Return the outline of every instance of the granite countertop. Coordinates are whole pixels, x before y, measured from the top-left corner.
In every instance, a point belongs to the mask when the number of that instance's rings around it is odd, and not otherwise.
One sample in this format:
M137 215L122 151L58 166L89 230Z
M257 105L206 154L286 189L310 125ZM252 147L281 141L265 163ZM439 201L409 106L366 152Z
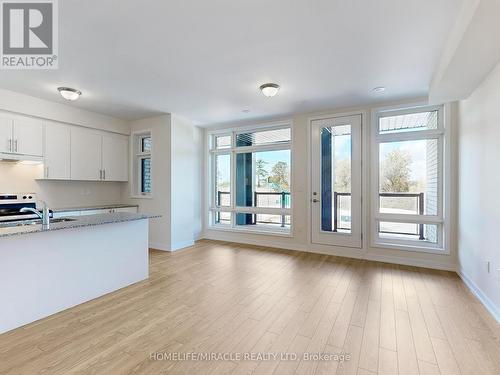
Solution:
M54 212L61 212L82 211L93 210L106 209L123 208L134 207L138 207L138 205L130 204L112 204L108 205L103 205L87 206L65 207L53 208L49 208Z
M83 216L67 217L72 220L67 221L51 222L49 227L47 228L39 224L8 227L0 227L0 238L4 237L20 235L41 232L69 229L92 226L140 220L161 217L157 215L152 215L128 213L109 213L105 214ZM58 219L52 219L56 221Z

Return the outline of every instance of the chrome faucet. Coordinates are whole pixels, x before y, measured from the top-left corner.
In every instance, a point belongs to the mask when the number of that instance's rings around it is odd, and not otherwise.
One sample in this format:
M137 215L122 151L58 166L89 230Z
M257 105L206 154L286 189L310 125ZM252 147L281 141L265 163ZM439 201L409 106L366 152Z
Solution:
M42 221L42 225L45 226L49 226L50 222L50 212L48 207L45 202L43 202L43 206L42 213L35 209L30 207L24 207L20 209L20 212L32 212L36 214Z

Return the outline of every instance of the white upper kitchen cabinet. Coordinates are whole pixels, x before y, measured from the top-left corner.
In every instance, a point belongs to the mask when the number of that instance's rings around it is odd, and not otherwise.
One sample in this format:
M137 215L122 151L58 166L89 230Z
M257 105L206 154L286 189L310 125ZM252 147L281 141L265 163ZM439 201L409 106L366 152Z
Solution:
M41 120L25 117L14 116L11 118L7 115L0 117L0 152L16 154L20 154L34 156L42 156L43 152L42 138L43 132L43 124Z
M69 180L71 177L70 170L71 162L71 130L70 126L51 122L47 122L45 126L44 159L44 164L45 168L44 175L44 179L50 179Z
M3 152L8 153L13 152L12 149L12 119L4 117L0 117L0 152Z
M128 181L128 137L116 134L101 132L90 129L75 127L71 127L71 145L70 150L71 158L71 179L75 180Z
M107 181L128 181L128 138L129 137L111 134L107 134L102 136L102 159L103 179Z
M71 127L71 180L101 180L102 174L101 162L102 150L102 136L99 132L77 127Z
M43 132L43 123L40 119L27 118L13 118L13 153L19 154L37 156L42 156L43 152L43 146L42 142Z

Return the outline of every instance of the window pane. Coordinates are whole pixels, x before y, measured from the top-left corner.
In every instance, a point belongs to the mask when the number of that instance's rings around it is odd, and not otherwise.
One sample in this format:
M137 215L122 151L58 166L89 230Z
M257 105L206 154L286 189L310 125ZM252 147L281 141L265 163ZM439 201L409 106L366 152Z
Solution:
M231 170L230 155L228 154L226 155L217 155L216 158L216 206L230 206L231 199L230 194L230 168Z
M435 138L428 140L422 140L381 143L379 150L380 165L379 170L379 200L381 213L431 215L437 215L438 211L438 142Z
M216 224L229 225L230 225L231 221L231 213L229 212L213 212L215 221Z
M141 192L144 193L151 193L151 158L142 158L141 161Z
M141 152L146 153L151 152L151 137L145 137L141 138Z
M432 243L438 243L438 225L417 224L411 223L389 222L379 222L379 237L386 239L394 239L416 241L422 241Z
M284 129L279 129L262 131L243 133L236 135L236 147L249 146L260 145L277 144L290 141L291 139L291 128L286 128Z
M423 112L393 116L381 117L379 120L379 132L382 134L397 133L413 131L429 130L438 128L438 111L426 111L428 112Z
M350 194L344 193L337 193L337 222L335 227L337 232L342 232L351 233L351 198Z
M289 230L291 223L291 219L289 215L280 215L260 214L240 213L236 213L236 225L239 226L253 228L271 229L282 230Z
M352 145L350 125L339 125L322 127L321 137L321 231L338 232L351 233L351 178L352 174L351 165Z
M229 135L225 136L216 136L215 139L215 145L216 149L223 149L230 148L231 146L231 136Z
M249 153L240 153L236 154L236 206L251 207L291 208L290 187L290 166L291 154L290 150L280 150L278 151L268 151Z

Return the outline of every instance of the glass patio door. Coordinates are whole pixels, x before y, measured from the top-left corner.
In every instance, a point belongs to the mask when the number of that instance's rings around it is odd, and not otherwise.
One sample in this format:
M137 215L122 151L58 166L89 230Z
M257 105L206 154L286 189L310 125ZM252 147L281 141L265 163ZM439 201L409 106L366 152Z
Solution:
M311 187L312 243L361 248L361 123L361 115L352 116L317 119L311 121L311 158L312 182Z

